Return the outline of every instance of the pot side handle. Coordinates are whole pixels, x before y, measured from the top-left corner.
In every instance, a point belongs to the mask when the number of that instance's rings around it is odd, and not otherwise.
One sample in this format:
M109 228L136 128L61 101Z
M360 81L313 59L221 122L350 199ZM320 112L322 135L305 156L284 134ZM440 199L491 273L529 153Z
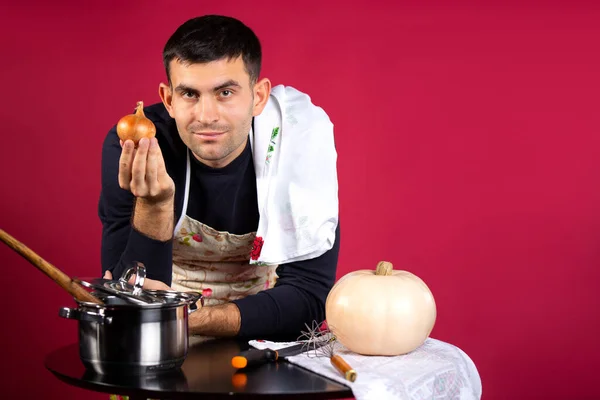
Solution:
M108 317L104 315L87 311L83 311L76 309L64 307L59 310L59 316L63 318L89 322L96 322L100 324L110 324L112 321L112 317Z
M190 314L198 310L203 307L204 307L204 297L201 293L193 292L189 292L195 294L195 296L188 306L188 314ZM200 307L198 307L198 302L200 302Z

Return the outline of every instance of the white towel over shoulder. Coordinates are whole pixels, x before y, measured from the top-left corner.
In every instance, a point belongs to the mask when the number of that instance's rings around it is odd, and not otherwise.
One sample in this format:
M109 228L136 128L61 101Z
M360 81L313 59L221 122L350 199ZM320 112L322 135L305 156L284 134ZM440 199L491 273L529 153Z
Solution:
M253 153L257 182L258 203L260 216L256 236L262 238L263 245L258 259L251 259L249 263L274 265L319 257L333 246L338 219L338 206L337 155L334 142L333 125L323 109L313 104L309 96L289 86L278 85L272 88L271 95L264 110L254 121L254 129L250 136Z

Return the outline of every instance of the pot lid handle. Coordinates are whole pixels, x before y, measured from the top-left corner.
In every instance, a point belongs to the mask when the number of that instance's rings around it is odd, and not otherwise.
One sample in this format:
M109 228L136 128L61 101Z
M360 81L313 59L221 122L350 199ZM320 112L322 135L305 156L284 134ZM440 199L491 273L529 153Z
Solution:
M135 296L140 296L143 292L143 286L146 276L146 270L144 265L140 262L136 262L134 266L125 271L118 281L126 285L134 274L136 279L134 280L132 294Z

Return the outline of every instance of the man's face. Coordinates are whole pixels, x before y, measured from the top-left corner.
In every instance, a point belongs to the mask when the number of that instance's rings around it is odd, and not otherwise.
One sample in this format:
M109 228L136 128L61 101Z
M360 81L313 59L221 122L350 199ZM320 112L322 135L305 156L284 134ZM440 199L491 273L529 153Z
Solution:
M160 92L169 114L175 119L180 138L200 161L212 167L222 167L228 164L242 152L246 144L253 116L260 114L268 96L263 93L265 80L251 86L250 78L244 67L242 57L233 60L224 59L207 63L183 64L176 60L171 61L170 68L171 87L161 84ZM270 93L270 82L267 89Z

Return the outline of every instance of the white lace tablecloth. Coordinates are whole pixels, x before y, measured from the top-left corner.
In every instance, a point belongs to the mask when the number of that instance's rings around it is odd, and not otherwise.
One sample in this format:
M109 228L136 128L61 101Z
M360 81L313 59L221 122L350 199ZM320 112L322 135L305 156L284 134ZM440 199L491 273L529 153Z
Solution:
M424 344L409 354L397 356L363 356L350 351L338 343L335 348L335 353L341 356L358 373L355 382L348 382L331 364L328 357L315 357L315 350L285 358L290 362L349 386L357 400L415 399L442 399L477 400L481 398L482 388L480 376L475 365L469 356L458 347L429 337ZM270 348L275 350L301 342L274 342L253 340L248 343L258 349Z

